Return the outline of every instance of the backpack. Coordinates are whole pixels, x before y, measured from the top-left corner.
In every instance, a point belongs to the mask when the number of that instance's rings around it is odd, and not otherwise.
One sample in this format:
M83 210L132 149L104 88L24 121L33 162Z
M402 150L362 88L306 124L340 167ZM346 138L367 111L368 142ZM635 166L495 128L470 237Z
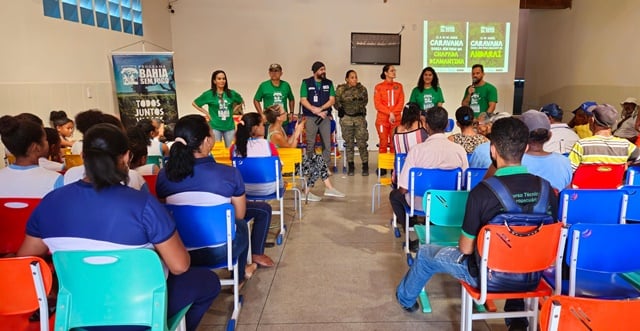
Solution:
M516 203L508 189L497 177L491 177L483 181L498 199L502 205L505 212L498 214L491 219L487 224L502 224L506 226L511 234L518 236L528 236L535 235L546 224L551 224L556 222L552 215L547 214L547 206L551 192L551 188L549 182L539 177L541 190L536 203L533 207L526 210ZM487 290L490 292L507 292L530 291L535 290L538 286L543 271L527 273L507 273L494 271L490 269L487 272ZM526 232L518 232L511 226L538 226L534 229ZM476 251L477 263L479 267L479 256Z

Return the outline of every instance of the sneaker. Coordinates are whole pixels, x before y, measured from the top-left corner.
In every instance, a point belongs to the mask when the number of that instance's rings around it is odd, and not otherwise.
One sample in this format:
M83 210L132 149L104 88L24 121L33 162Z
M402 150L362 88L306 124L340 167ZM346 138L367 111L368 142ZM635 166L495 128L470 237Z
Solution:
M415 253L419 250L419 246L420 244L418 239L414 239L416 240L410 240L409 243L409 250L414 253Z
M324 194L325 196L336 197L342 198L345 197L345 194L341 192L334 188L330 188L332 189L325 189Z
M419 310L420 307L418 302L417 301L410 307L406 307L400 303L397 296L397 291L396 294L396 299L398 303L406 312L412 313L418 310Z
M322 198L310 192L307 195L307 201L310 202L318 202L322 200Z

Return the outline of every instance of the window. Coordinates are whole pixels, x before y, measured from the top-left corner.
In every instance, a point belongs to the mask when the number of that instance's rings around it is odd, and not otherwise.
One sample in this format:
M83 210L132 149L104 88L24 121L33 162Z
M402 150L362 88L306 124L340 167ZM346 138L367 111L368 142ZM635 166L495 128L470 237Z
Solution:
M42 0L44 12L45 16L83 24L141 36L143 35L141 0Z

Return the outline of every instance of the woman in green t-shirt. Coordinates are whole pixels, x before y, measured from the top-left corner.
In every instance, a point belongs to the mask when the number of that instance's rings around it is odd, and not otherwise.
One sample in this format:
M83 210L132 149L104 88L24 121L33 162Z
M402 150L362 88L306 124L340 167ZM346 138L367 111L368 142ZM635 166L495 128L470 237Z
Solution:
M192 105L199 111L203 113L213 131L216 141L224 140L226 146L230 147L235 135L235 125L233 119L233 113L237 111L241 113L244 105L242 97L235 90L229 90L226 73L222 70L217 70L212 73L211 80L211 89L204 92L197 98L193 101ZM201 107L207 105L207 110Z
M422 71L419 77L416 87L412 90L409 102L418 104L423 111L436 106L441 106L445 102L443 95L442 90L439 86L439 82L438 75L432 67L425 67Z

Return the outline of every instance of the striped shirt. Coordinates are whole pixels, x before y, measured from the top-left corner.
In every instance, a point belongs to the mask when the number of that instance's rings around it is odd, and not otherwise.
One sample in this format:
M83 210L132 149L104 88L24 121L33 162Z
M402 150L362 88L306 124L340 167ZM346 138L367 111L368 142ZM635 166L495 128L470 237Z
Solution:
M612 136L607 137L598 135L589 137L578 140L574 145L569 155L569 159L571 163L572 170L575 171L580 164L624 164L628 161L635 160L640 156L640 152L635 145L631 144L628 140Z

